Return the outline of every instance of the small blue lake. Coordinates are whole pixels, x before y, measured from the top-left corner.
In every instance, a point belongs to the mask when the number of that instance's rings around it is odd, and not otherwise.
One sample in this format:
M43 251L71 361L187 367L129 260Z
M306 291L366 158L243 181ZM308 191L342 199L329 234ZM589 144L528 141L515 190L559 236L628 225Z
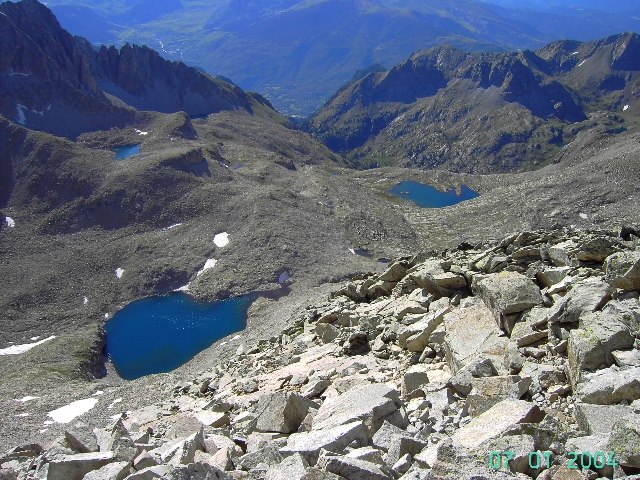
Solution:
M213 303L201 302L186 294L177 292L166 295L151 297L132 302L116 313L106 325L107 352L119 375L124 379L131 380L150 374L170 371L185 363L217 340L245 328L248 309L257 296L253 294L236 297Z
M140 153L141 153L141 143L136 145L125 145L112 149L115 153L115 160L123 160L131 157Z
M462 185L459 195L454 188L447 191L441 191L432 186L414 181L402 181L390 190L391 194L400 198L411 201L423 208L437 208L449 206L478 197L480 194L465 185Z

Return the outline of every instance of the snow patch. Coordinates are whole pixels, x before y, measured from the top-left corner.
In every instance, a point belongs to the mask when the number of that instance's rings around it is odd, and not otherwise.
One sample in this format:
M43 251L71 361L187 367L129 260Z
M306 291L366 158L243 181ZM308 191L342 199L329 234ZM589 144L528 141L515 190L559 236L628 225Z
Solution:
M163 229L163 230L167 231L178 227L182 225L182 223L179 223L172 225Z
M15 417L22 417L22 418L31 416L31 413L22 413L20 414L16 414Z
M572 55L576 55L580 53L577 51L576 51L572 53Z
M143 131L138 129L134 129L139 135L144 136L148 135L148 132Z
M109 319L110 316L109 313L105 313L104 317L105 319Z
M174 291L181 292L188 292L190 287L190 283L187 284L177 289Z
M80 416L88 412L95 407L98 402L98 398L90 398L76 401L48 413L48 416L53 419L54 422L64 424L68 423Z
M214 268L218 261L215 259L208 259L205 263L203 267L198 271L196 276L198 277L201 275L206 271L212 268Z
M88 305L89 302L88 297L85 296L83 299L83 303L84 305Z
M583 219L587 219L589 218L588 214L584 213L579 213L579 216Z
M584 64L586 61L586 59L584 60L577 65L577 67L579 67L583 65L584 65Z
M40 431L38 432L42 434L47 432L49 430L47 429L43 429L39 430Z
M14 400L17 402L24 403L32 401L40 398L41 397L33 396L25 396L24 398Z
M241 338L241 335L237 335L235 336L230 340L232 341L237 340Z
M0 349L0 356L9 355L16 355L24 353L34 348L35 347L45 343L56 338L55 336L51 336L38 342L19 345L13 345L4 349Z
M124 400L121 398L119 398L115 400L106 408L110 410L112 409L118 404L122 402Z
M7 216L4 220L5 225L10 228L15 228L15 222L12 218Z
M354 255L356 255L356 253L354 249L352 248L347 249L350 250L348 251Z
M18 123L22 125L26 125L26 121L25 110L29 109L23 105L19 104L16 105L17 115L17 119Z
M214 237L214 244L218 247L225 247L229 242L229 235L226 231L218 234L217 233Z
M630 107L630 105L626 104L628 105L624 105L623 110L624 111L628 110Z
M118 268L115 270L115 274L118 279L121 279L125 271L125 270L121 268Z
M38 336L33 336L35 337L31 337L30 340L35 341L39 340L42 337Z
M96 391L93 395L94 396L100 396L104 395L104 391L100 390Z

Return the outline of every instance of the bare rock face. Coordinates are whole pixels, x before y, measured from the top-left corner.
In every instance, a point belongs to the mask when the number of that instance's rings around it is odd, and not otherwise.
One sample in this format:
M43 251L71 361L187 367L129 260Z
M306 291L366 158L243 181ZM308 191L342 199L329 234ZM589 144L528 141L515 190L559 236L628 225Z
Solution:
M634 290L636 291L640 290L640 251L627 251L614 254L606 258L605 266L606 280L614 287L630 291Z
M297 394L287 394L280 392L266 395L260 398L257 407L258 418L256 428L261 431L270 432L291 433L296 431L306 416L310 408L318 406L313 402Z

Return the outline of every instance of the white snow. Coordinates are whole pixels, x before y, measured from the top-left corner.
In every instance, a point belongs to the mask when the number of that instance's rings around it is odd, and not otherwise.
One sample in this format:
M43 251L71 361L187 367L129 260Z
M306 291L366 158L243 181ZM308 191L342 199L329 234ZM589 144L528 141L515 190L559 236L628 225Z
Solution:
M125 270L121 268L118 268L115 270L115 274L118 279L121 279L125 271Z
M226 231L218 234L217 233L214 237L214 244L218 247L225 247L229 242L229 235Z
M7 227L11 228L15 228L15 222L12 218L7 216L4 221Z
M50 421L48 420L43 422L43 425L47 426L51 425L55 423L54 421Z
M17 414L14 416L19 417L27 417L31 416L31 413L20 413L22 414Z
M0 356L9 355L16 355L24 353L34 348L35 347L45 343L56 338L55 336L51 336L47 338L37 342L19 345L13 345L4 349L0 349Z
M577 65L577 67L579 67L583 65L586 61L586 59L582 61L582 62Z
M230 340L232 341L237 340L241 338L241 335L237 335L235 336Z
M40 431L38 432L42 434L47 432L49 430L47 429L43 429L39 430Z
M10 76L20 76L29 77L33 75L32 73L26 73L18 72L14 72L12 68L10 70Z
M185 285L176 289L176 291L181 292L187 292L189 291L190 283L189 283Z
M83 304L86 305L89 303L88 297L85 296L83 299Z
M17 103L16 107L18 119L17 118L18 123L22 125L26 125L26 118L25 113L24 111L28 109L24 105L18 104Z
M116 405L122 402L124 400L121 398L119 398L115 400L106 408L109 409L113 409L115 406Z
M33 336L35 337L31 337L30 340L35 341L39 340L42 337L38 336Z
M165 228L164 230L170 230L178 227L182 225L182 223L179 223L175 224Z
M627 106L626 104L623 108L623 111L625 111L629 109L630 107L631 106L627 104Z
M80 416L88 412L95 407L98 402L98 398L89 398L72 402L71 404L62 407L48 413L48 416L53 419L54 422L63 424L68 423Z
M197 278L201 275L206 271L212 268L216 265L218 261L215 259L208 259L205 263L205 264L202 268L202 269L197 272Z
M96 391L93 395L94 396L100 396L104 395L104 391L100 390Z
M105 319L109 319L110 316L109 313L105 313L104 317Z
M352 248L347 249L350 250L348 251L354 255L356 255L356 253L354 249Z
M25 396L24 398L14 400L17 402L24 403L35 400L40 398L41 397L33 396Z
M576 51L572 53L572 55L576 55L580 53L577 51Z
M134 129L138 134L143 136L148 135L148 132L143 131L138 129Z
M579 213L579 215L582 219L586 219L590 218L588 216L588 214L584 213Z

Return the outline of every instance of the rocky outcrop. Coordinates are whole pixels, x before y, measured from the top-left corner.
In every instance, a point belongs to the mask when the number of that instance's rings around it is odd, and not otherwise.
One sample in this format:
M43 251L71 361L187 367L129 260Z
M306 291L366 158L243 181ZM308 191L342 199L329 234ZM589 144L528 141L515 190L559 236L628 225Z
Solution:
M27 0L16 3L4 2L0 7L0 34L4 40L0 47L0 114L29 128L74 138L84 132L120 127L134 123L137 115L134 109L159 111L167 113L184 111L191 115L203 115L224 110L251 110L251 97L235 85L202 73L179 62L168 62L150 48L126 45L120 49L104 47L97 52L86 40L71 35L63 29L49 9L36 0Z
M640 467L638 445L640 414L640 367L624 363L640 353L637 329L631 329L629 320L640 313L637 290L615 287L617 277L604 272L620 256L639 252L638 238L626 240L606 232L581 233L529 232L513 235L495 244L448 251L436 259L403 258L391 264L386 271L354 280L335 291L322 305L309 306L282 334L239 349L233 358L174 388L173 395L143 409L122 415L110 426L90 432L79 423L51 445L18 447L0 458L4 474L18 476L32 470L49 478L180 478L347 479L573 478L623 477ZM569 451L606 451L620 466L580 472L566 469L564 454ZM535 451L549 452L551 464L532 469L528 456ZM497 473L489 455L494 452L511 452ZM356 353L352 348L355 339L367 347ZM491 256L501 257L500 262L485 262Z

